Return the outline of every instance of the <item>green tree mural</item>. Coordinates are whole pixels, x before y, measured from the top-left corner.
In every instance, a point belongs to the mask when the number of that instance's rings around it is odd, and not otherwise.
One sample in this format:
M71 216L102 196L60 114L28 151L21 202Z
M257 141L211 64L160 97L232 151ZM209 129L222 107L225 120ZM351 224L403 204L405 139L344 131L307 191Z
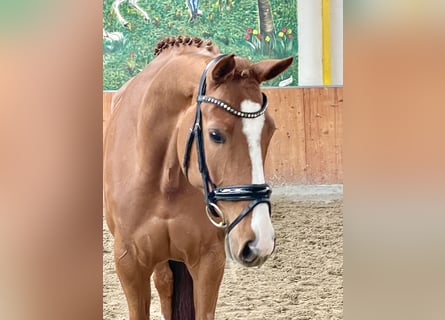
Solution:
M133 76L142 70L154 57L153 52L157 42L166 36L183 35L195 36L211 40L218 45L222 53L233 53L257 61L269 58L280 58L292 55L295 59L293 65L280 76L264 85L271 86L277 86L281 81L292 78L288 85L297 85L298 74L298 46L296 34L297 26L296 0L261 0L257 1L225 0L199 0L199 13L192 20L190 10L186 0L156 1L150 0L138 0L137 3L151 19L147 21L138 9L128 1L122 2L119 8L121 15L128 23L124 25L119 20L112 6L115 0L104 0L103 5L103 86L105 90L114 90L120 87Z

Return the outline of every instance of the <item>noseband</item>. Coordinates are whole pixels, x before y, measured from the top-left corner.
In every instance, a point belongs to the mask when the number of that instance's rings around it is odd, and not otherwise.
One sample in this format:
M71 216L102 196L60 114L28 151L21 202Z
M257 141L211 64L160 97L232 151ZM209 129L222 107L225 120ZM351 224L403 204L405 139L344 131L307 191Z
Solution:
M235 185L222 187L218 187L212 182L205 159L204 144L202 129L202 123L201 102L211 103L219 107L233 115L242 118L255 118L264 114L268 104L266 95L262 92L263 102L260 110L256 112L244 112L236 110L227 103L219 99L205 95L206 89L206 76L210 67L226 55L220 55L209 62L203 72L199 86L194 124L190 131L187 142L183 164L185 175L187 175L191 149L194 140L196 137L196 144L199 169L202 177L205 199L207 216L216 227L224 229L227 228L227 234L252 210L260 203L267 203L269 208L269 215L271 207L270 202L271 187L267 184L255 184ZM251 201L247 207L242 211L234 221L227 225L227 221L223 213L216 203L219 201ZM222 220L218 223L211 218L210 214Z

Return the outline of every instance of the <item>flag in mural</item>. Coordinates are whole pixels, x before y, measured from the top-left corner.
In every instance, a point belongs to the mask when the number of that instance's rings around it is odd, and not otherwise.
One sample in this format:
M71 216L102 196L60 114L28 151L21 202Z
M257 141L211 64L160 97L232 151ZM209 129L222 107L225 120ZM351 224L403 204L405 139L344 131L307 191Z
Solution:
M295 57L293 65L278 77L264 84L268 86L296 86L298 79L298 45L296 33L297 27L297 0L264 0L252 1L230 0L181 0L165 1L143 0L103 0L103 85L105 90L117 89L139 72L155 57L153 53L157 42L166 36L189 35L211 40L219 46L221 53L233 53L257 61L269 58Z

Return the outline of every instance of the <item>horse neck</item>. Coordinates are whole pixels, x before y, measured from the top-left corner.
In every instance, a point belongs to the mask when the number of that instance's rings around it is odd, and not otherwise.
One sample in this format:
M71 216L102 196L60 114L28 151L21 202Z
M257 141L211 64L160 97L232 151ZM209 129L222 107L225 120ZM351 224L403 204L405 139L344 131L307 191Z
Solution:
M151 73L147 74L150 79L157 79L151 81L145 95L139 115L137 134L138 156L140 165L149 176L152 182L160 182L161 190L170 193L178 188L185 181L182 173L177 151L178 123L187 110L194 107L193 99L196 97L199 80L206 61L204 56L200 61L194 61L193 65L186 59L182 60L179 56L172 59L159 59L153 67L159 67L156 74Z
M152 144L166 145L166 140L173 132L181 115L189 108L194 106L193 100L196 99L197 91L201 74L206 64L205 56L193 59L188 56L166 54L166 57L161 55L151 62L148 68L141 72L139 82L143 84L141 88L144 92L140 106L138 120L138 135L144 144L146 135L153 135L153 131L156 131L156 136L159 138L149 142ZM159 136L163 135L164 139Z

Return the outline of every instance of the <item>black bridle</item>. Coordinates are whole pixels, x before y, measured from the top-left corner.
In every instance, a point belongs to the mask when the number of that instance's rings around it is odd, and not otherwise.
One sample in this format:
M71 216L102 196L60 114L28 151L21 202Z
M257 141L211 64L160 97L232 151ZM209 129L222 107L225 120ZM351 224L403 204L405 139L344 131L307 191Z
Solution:
M209 62L203 72L199 86L194 124L190 131L187 142L186 147L183 164L184 172L187 178L187 174L191 149L193 142L196 137L196 144L199 169L202 177L205 199L207 216L214 225L220 228L227 229L227 234L252 210L260 203L267 203L269 208L269 215L271 210L270 199L271 189L268 184L254 184L236 185L221 187L217 187L211 180L205 159L204 144L202 129L202 123L201 102L212 103L235 116L243 118L255 118L264 114L268 104L266 95L262 92L263 100L261 109L256 112L244 112L236 110L227 103L219 99L211 97L205 95L206 91L206 76L210 67L226 55L220 55ZM223 213L216 203L218 201L251 201L247 207L239 214L237 218L228 225ZM209 213L222 220L218 223L211 218Z

